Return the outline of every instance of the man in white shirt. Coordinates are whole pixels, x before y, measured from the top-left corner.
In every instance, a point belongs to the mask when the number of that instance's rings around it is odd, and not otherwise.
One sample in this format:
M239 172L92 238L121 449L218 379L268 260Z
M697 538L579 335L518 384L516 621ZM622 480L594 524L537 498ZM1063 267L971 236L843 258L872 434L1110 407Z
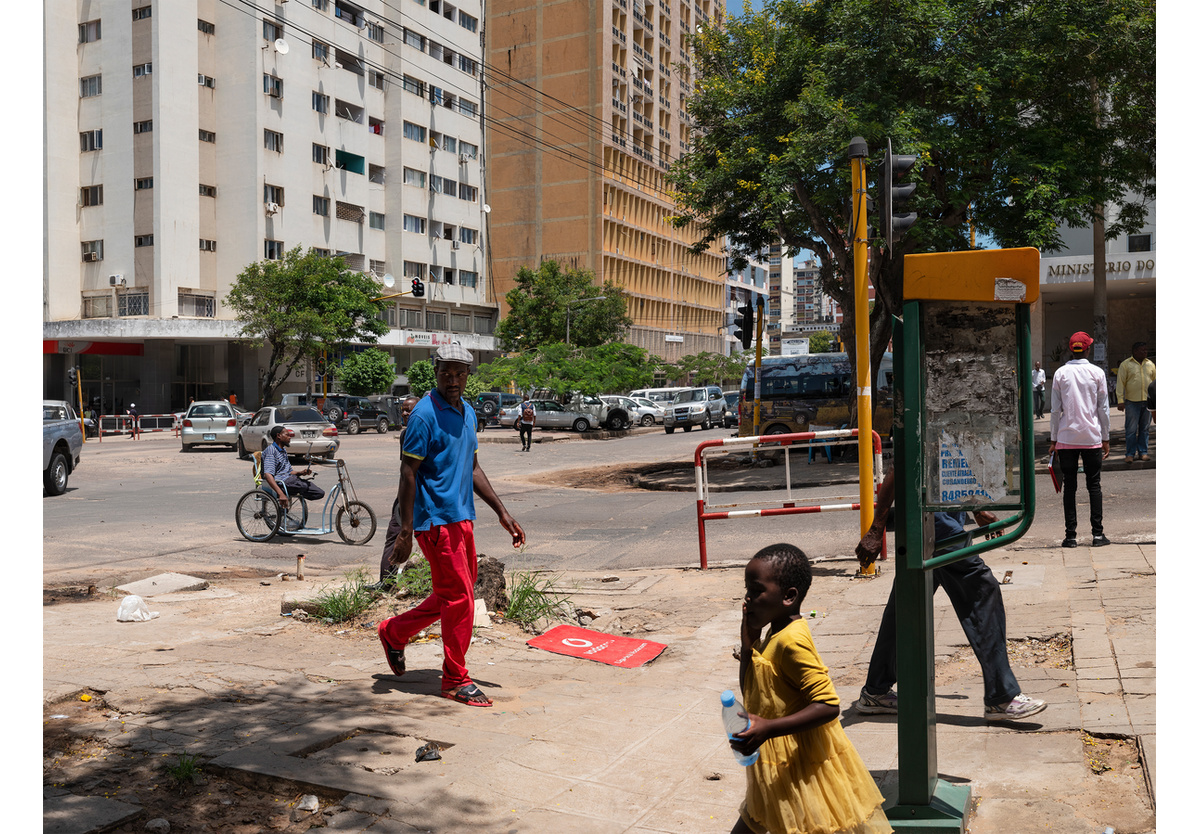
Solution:
M1041 419L1044 415L1044 404L1045 406L1044 394L1046 379L1045 371L1042 369L1040 361L1035 361L1032 374L1035 417Z
M1104 371L1087 360L1086 355L1094 341L1082 330L1072 335L1068 341L1073 358L1055 372L1052 383L1050 452L1060 462L1065 523L1064 547L1076 547L1076 496L1079 464L1082 460L1090 503L1090 518L1093 548L1110 544L1103 532L1102 496L1100 478L1102 460L1109 456L1109 405Z

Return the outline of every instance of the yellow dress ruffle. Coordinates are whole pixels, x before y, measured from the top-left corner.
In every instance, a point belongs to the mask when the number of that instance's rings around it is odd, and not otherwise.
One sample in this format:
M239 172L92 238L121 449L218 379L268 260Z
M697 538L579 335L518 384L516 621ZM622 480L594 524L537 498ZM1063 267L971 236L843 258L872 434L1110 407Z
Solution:
M747 792L740 813L747 825L759 834L888 834L893 831L881 808L883 796L843 729L839 719L811 729L767 740L760 748L759 759L747 769ZM752 662L745 685L745 707L750 713L771 719L792 714L817 701L839 704L831 679L815 648L810 630L804 620L794 620L784 629L759 641L753 649Z

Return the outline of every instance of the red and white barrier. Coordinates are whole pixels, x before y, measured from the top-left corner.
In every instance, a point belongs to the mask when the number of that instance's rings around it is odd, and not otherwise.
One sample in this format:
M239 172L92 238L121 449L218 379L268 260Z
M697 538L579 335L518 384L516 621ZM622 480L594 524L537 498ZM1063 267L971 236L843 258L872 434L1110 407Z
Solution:
M804 503L807 499L794 496L792 490L790 454L792 447L807 451L814 446L848 445L857 443L858 429L834 430L711 440L700 443L695 450L695 462L700 560L700 569L707 569L705 521L844 511L857 511L862 507L859 502L839 504L818 504ZM786 497L783 501L744 502L737 504L711 505L708 483L707 451L717 449L726 450L739 447L749 447L753 449L780 447L784 454ZM874 488L876 492L883 478L881 439L876 432L872 432ZM886 549L879 558L886 560ZM757 505L757 509L738 509Z
M137 436L143 433L172 432L178 435L179 427L176 415L172 414L141 414L136 420ZM125 436L134 434L135 424L134 418L129 415L121 414L99 416L99 434L101 441L104 435L120 435Z

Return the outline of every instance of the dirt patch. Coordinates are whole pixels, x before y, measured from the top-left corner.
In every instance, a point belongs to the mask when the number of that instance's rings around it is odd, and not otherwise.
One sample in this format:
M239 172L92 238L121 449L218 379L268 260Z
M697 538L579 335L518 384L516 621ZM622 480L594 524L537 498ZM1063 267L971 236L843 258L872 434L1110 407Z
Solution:
M1122 738L1103 738L1094 736L1082 732L1083 750L1090 769L1096 775L1109 774L1115 777L1127 777L1139 780L1143 778L1142 766L1136 744L1133 740Z
M591 489L603 492L621 492L638 488L637 479L642 476L659 474L688 475L694 472L694 463L687 461L625 465L599 466L578 469L560 470L532 476L526 480L530 482L550 486Z
M244 834L273 831L295 834L328 824L324 812L337 805L326 799L316 813L296 810L301 794L282 790L278 792L247 787L205 770L203 759L195 778L175 779L170 770L187 777L178 766L184 751L168 754L121 749L92 734L92 726L121 720L120 713L106 705L98 695L87 701L76 700L49 705L44 711L43 734L43 784L80 796L100 796L143 808L143 814L114 830L126 834L143 831L147 821L161 817L169 821L172 834L194 834L216 832Z
M1046 638L1032 638L1007 641L1008 654L1011 665L1016 668L1045 667L1070 670L1074 668L1071 640L1068 635L1059 634ZM964 677L977 676L979 672L978 662L969 646L964 646L936 664L935 680L938 685L945 685Z

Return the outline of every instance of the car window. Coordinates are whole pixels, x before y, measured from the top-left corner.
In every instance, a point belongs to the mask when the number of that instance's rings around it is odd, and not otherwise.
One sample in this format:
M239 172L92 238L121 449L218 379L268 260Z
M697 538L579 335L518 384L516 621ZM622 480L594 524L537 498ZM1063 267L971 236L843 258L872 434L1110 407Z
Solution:
M187 416L192 417L229 417L230 413L228 407L219 405L193 405Z
M251 425L256 426L262 426L268 424L271 411L270 409L263 409L257 413L251 421Z
M317 409L305 406L300 407L284 408L277 409L277 422L282 423L317 422L325 422L325 418Z
M69 419L67 413L66 409L60 406L54 406L44 405L43 410L43 420L64 420Z

